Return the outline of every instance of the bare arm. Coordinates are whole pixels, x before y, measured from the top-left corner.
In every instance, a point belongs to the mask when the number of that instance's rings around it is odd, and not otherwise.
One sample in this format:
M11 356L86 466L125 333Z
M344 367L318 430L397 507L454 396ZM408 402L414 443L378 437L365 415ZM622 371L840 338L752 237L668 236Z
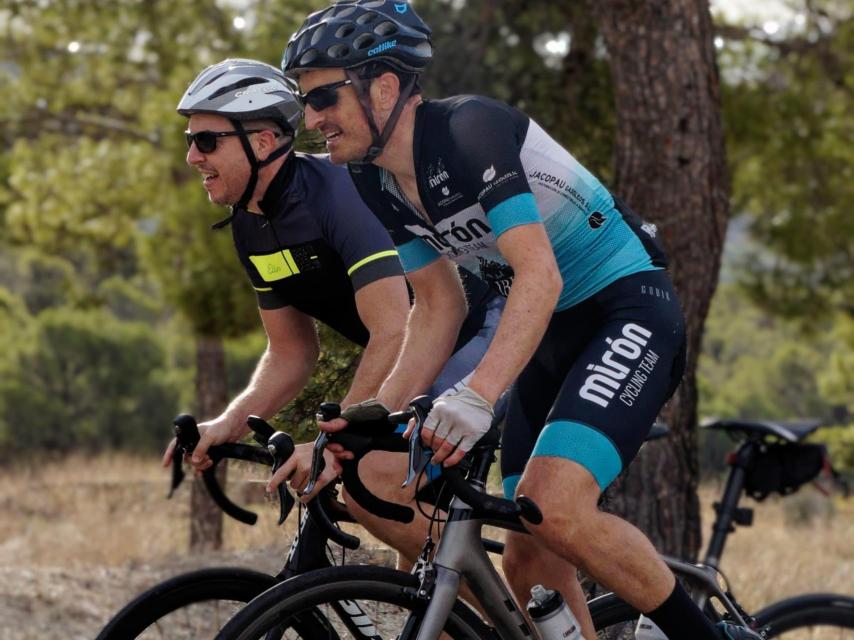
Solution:
M469 387L493 404L516 378L527 363L540 343L553 313L563 284L548 238L542 224L526 224L508 230L498 238L498 248L514 271L514 281L495 336L470 381Z
M472 377L466 389L435 404L422 432L423 441L434 450L433 461L437 463L444 461L445 466L452 466L458 463L476 440L487 431L493 415L492 408L499 396L516 378L539 345L554 310L562 285L562 280L542 224L527 224L510 229L498 238L498 248L514 271L514 281L495 336Z
M246 417L253 414L268 418L295 397L306 384L311 374L319 352L317 333L312 319L290 306L280 309L259 311L268 337L268 346L258 363L247 387L234 399L220 416L199 425L202 437L193 457L193 464L200 470L211 464L205 453L211 445L237 440L247 432ZM173 445L169 446L164 457L164 465L171 463Z
M451 355L467 310L465 294L455 267L447 258L443 257L423 268L407 274L415 294L415 301L409 315L403 349L390 376L383 384L377 398L392 410L403 408L415 396L424 392L438 375Z
M259 310L268 339L267 349L259 361L247 386L229 405L220 418L235 424L242 430L241 435L248 431L245 423L247 415L257 415L266 419L271 417L301 392L310 377L319 354L319 344L314 322L310 317L291 307L273 310Z
M342 401L344 407L376 396L382 382L390 372L403 344L407 315L409 311L409 300L405 279L401 276L393 276L374 281L360 288L355 295L357 310L362 321L371 334L354 377L350 390Z

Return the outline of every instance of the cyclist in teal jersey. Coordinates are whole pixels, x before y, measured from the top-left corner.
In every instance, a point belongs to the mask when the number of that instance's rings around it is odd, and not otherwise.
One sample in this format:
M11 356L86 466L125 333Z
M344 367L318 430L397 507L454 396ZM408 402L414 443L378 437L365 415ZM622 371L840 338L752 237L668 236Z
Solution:
M247 434L246 416L255 414L267 419L293 399L307 383L320 353L315 319L365 349L348 393L342 402L343 407L373 397L391 368L401 346L410 301L398 255L387 233L361 200L344 168L331 164L326 157L292 152L292 142L302 111L280 69L253 60L229 59L205 69L190 86L178 105L178 112L188 118L187 163L198 170L211 202L231 206L231 216L217 226L231 225L235 248L256 294L268 345L248 385L218 417L198 425L202 436L191 461L199 471L211 465L205 451L213 445L236 440ZM471 371L493 335L504 301L477 278L467 275L465 281L470 311L458 337L453 359L425 388L438 395L452 388ZM399 490L399 477L406 472L406 455L374 451L359 468L364 484L386 500L409 502L415 489ZM382 519L347 501L352 514L375 535L402 552L406 561L415 559L428 524L420 514L411 526ZM299 492L307 485L313 445L304 443L271 480L269 490L286 480ZM341 468L331 453L326 454L327 466L314 492L332 480ZM170 464L174 442L164 455L164 464Z
M450 261L474 268L508 299L495 338L463 389L436 402L422 434L438 462L455 465L489 427L497 398L512 382L501 463L505 492L529 495L543 508L544 523L528 527L540 544L511 533L504 558L505 572L521 604L535 581L561 588L582 623L585 637L596 637L574 572L577 567L651 617L672 639L755 638L751 631L709 621L675 579L646 537L629 523L598 510L599 495L635 455L661 407L678 384L684 364L684 321L653 226L643 223L531 118L507 105L478 95L425 101L417 80L433 55L429 29L405 1L346 0L310 15L286 45L282 69L299 83L307 127L323 133L332 162L346 164L363 199L390 231L415 294L403 352L374 401L395 408L406 402L448 358L466 307Z

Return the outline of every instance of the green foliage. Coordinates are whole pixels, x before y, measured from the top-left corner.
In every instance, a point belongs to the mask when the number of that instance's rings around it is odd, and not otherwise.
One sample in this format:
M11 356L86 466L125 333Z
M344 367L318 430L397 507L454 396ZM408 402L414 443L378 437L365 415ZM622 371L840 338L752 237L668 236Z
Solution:
M771 419L790 419L810 416L832 420L834 406L833 401L820 393L818 379L824 370L831 353L840 349L840 345L822 335L810 339L802 335L795 325L774 318L752 304L732 284L719 287L705 329L702 358L699 367L701 403L700 413L724 418Z
M153 430L152 425L167 422L176 412L176 391L159 378L165 357L155 332L145 325L118 321L103 311L78 311L52 308L36 317L26 343L12 362L19 375L0 380L0 433L3 449L8 452L37 449L64 452L76 447L99 449L121 446L150 449L162 444L163 434Z
M463 93L478 93L502 100L526 112L563 144L593 172L607 180L612 176L612 151L615 132L615 120L609 64L597 42L597 30L593 16L583 2L533 3L517 0L498 3L482 1L457 2L452 0L416 3L417 11L433 29L434 59L424 76L424 89L427 96L443 97ZM548 56L544 49L545 43L564 32L570 37L569 56Z
M854 478L854 423L846 426L839 426L821 430L813 439L826 444L834 469L844 474L850 478Z
M752 216L752 234L762 243L742 263L742 278L755 300L776 312L810 322L818 315L839 311L854 315L854 271L851 258L854 248L854 148L854 116L851 109L854 75L849 70L854 67L854 20L835 17L832 2L819 9L809 3L798 9L806 19L803 29L765 42L732 40L721 54L727 84L723 91L736 210L747 210ZM850 14L850 6L840 14Z
M313 376L302 393L276 416L274 423L277 427L291 434L296 442L306 442L312 440L317 434L315 415L321 403L327 401L337 402L345 396L359 361L360 350L354 347L351 343L323 325L318 325L321 345L321 354Z
M850 365L854 360L854 341L846 340L851 322L846 318L816 323L813 334L806 335L796 323L776 318L755 305L736 284L721 285L713 301L705 329L703 350L698 369L701 415L729 418L789 420L808 417L818 418L826 424L838 423L840 415L847 416L852 394ZM844 429L822 429L814 439L830 443L834 461L844 469L854 471L854 424ZM721 470L724 454L734 447L722 434L701 432L701 466L708 470Z

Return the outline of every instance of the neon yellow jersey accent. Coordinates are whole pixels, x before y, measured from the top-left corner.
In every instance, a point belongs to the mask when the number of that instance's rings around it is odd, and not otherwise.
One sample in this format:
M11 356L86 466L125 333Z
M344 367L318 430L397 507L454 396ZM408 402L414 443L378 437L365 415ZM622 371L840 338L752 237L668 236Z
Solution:
M250 261L253 263L262 279L266 282L273 282L301 273L295 263L290 250L283 250L270 254L249 256Z
M348 276L351 276L358 269L368 263L385 257L397 256L399 251L393 250L387 250L370 255L360 260L347 270Z
M260 287L253 287L255 291L262 292L270 292L272 291L272 287L258 288Z

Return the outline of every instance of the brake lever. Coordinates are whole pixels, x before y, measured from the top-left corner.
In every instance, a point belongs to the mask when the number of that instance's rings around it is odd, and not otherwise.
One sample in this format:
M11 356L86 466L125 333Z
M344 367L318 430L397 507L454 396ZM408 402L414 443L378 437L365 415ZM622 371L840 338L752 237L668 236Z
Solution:
M431 461L433 452L424 446L421 441L421 432L423 424L432 405L432 400L427 396L419 396L410 403L410 410L391 414L388 418L390 422L397 423L411 420L415 420L415 426L409 438L407 475L401 487L405 488L413 481L417 479Z
M318 480L325 468L325 461L323 457L323 452L327 445L330 436L327 432L320 432L314 442L312 456L312 464L310 474L309 481L301 495L310 495L313 491ZM340 405L333 403L322 403L316 416L318 420L327 421L340 417L341 410Z
M266 447L273 458L272 475L293 455L295 449L292 438L284 432L276 431L264 419L251 414L247 419L247 424L253 432L253 439L261 445ZM295 504L295 500L286 487L286 483L282 482L276 487L279 507L278 525L283 524Z
M192 453L200 439L198 428L194 417L188 414L179 414L173 421L173 429L176 439L176 446L173 452L171 483L167 499L171 499L175 491L185 478L182 464L184 455Z

